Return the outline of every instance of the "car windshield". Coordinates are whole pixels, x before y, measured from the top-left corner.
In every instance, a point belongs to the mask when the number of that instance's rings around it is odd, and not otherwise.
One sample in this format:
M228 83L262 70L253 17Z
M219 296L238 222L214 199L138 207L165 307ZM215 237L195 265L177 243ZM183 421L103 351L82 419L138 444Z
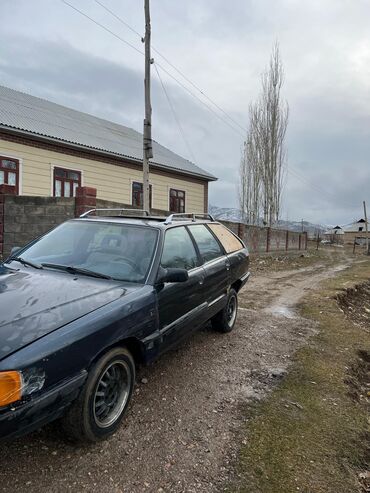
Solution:
M154 229L124 224L93 221L69 221L54 229L28 248L15 257L20 258L20 262L29 262L47 268L56 268L71 273L100 274L104 277L125 281L141 283L146 279L157 243L158 231Z

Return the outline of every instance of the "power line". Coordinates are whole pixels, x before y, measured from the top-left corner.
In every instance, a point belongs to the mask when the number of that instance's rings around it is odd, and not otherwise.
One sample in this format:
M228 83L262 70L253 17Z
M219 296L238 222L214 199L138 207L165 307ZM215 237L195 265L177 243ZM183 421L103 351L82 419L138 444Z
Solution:
M192 87L201 93L204 98L205 98L212 104L222 113L234 124L240 128L243 132L247 132L247 129L241 125L213 100L177 67L166 57L157 49L152 45L152 50L160 56L163 60L189 83ZM126 27L134 33L141 39L142 38L141 34L122 18L115 13L99 0L94 0L94 2L101 6L105 10Z
M65 0L61 0L61 2L91 21L118 39L122 42L130 47L139 53L144 56L144 53L132 44L121 37L102 24L97 21Z
M156 63L154 63L154 67L158 76L161 85L173 115L179 129L179 131L182 137L191 157L194 163L195 162L196 162L195 156L192 150L186 137L183 129L178 118L168 93L164 85L163 81L161 77Z
M228 126L235 131L244 139L244 135L230 123L215 111L205 102L201 99L182 83L159 63L157 63L157 66L170 77L187 92L194 98L196 99L203 105L213 114L224 123ZM125 44L144 56L144 53L138 49L133 45L112 31L108 28L80 10L65 0L59 0L71 8L103 29Z
M130 30L134 33L139 36L140 39L142 39L142 35L131 26L125 21L111 10L108 7L98 0L92 0L94 1L105 10L119 21L124 25ZM152 48L154 51L153 45Z
M301 175L294 169L289 168L288 167L287 172L293 175L294 177L310 187L315 191L319 192L323 195L328 196L329 199L336 199L336 201L338 197L334 194L330 192L327 190L322 189L317 185L315 183L315 185L306 178ZM345 206L353 208L354 208L359 206L353 204L345 203L342 202Z
M235 125L245 132L247 130L235 120L209 97L195 84L186 76L163 55L153 47L151 48L160 56L190 84L196 89L209 101L230 120L234 123L232 124L215 111L204 101L200 98L160 64L156 61L156 69L159 76L157 68L158 67L171 78L190 95L208 109L211 113L237 133L244 139L245 135L241 133L239 129L234 126ZM120 41L144 56L144 53L132 44L108 28L85 13L71 4L66 0L61 0L62 3L68 6L116 38ZM129 29L141 38L140 33L133 28L120 17L98 0L93 0L118 20ZM317 186L308 181L290 168L287 171L310 187L314 190L319 192L324 195L329 195L328 191L324 191ZM172 111L174 112L173 107L169 101ZM332 197L337 198L333 193ZM183 137L184 137L183 131L181 130ZM354 205L350 205L350 207L355 207ZM180 124L178 128L182 128Z
M170 77L187 92L194 98L197 100L203 105L213 114L219 119L236 132L244 139L245 135L243 134L231 124L220 115L213 110L209 105L202 100L188 88L169 72L161 65L157 63L157 66Z

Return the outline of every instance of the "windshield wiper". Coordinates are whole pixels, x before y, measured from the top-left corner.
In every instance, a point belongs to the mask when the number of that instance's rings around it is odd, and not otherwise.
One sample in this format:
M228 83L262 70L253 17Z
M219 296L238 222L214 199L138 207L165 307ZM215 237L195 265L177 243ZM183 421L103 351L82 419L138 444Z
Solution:
M30 266L36 269L43 269L43 266L34 262L26 260L21 257L13 257L8 260L10 261L5 263L8 263L14 261L16 261L22 264L23 265Z
M112 278L111 276L107 275L97 272L82 268L71 266L64 265L60 264L46 263L42 263L42 264L41 268L45 267L48 268L57 269L68 272L72 274L80 274L92 277L106 279L111 280Z

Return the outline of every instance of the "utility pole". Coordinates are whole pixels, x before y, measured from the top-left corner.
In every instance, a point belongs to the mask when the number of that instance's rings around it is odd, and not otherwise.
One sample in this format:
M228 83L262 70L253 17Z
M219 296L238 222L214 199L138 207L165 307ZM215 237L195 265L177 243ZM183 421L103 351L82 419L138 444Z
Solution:
M368 228L368 223L367 216L366 203L367 202L363 201L364 213L365 218L366 236L366 254L369 255L369 245Z
M150 209L150 196L149 173L149 159L153 157L151 127L151 117L152 113L151 100L151 96L150 92L151 88L150 83L150 65L154 62L151 58L151 34L150 13L149 0L144 0L145 2L144 6L145 16L145 36L142 40L145 44L145 76L144 80L145 102L145 112L143 138L143 209L149 211Z

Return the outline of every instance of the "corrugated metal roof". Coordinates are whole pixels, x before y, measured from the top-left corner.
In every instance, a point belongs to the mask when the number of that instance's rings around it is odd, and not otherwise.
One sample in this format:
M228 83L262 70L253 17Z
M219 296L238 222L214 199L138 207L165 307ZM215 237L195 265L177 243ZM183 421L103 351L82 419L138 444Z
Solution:
M79 146L109 153L115 156L125 157L142 162L142 134L130 128L44 100L0 85L0 126L8 127L52 139ZM153 150L154 156L151 163L169 170L175 170L214 181L215 177L186 159L176 154L153 140Z

